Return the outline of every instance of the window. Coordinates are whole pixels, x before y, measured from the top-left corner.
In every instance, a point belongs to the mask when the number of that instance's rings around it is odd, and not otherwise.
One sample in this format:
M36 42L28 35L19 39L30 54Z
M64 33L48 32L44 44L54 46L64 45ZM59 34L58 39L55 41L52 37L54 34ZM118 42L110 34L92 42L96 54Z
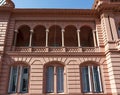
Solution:
M118 29L118 38L120 38L120 26Z
M101 93L102 91L101 77L100 70L99 66L83 66L82 68L81 66L82 78L82 92L85 93Z
M29 71L29 67L25 66L12 66L11 68L10 75L9 86L8 93L18 93L16 92L24 93L28 92L28 81Z
M60 66L48 66L46 69L46 93L63 93L64 91L64 68ZM56 92L55 90L56 88Z

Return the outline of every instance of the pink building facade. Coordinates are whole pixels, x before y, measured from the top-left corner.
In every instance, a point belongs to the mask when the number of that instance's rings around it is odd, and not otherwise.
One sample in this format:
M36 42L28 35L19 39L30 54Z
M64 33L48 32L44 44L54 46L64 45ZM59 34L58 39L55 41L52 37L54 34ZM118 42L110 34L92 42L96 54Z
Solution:
M16 9L14 3L10 0L4 0L0 5L0 95L62 95L111 95L120 95L120 0L95 0L92 9Z

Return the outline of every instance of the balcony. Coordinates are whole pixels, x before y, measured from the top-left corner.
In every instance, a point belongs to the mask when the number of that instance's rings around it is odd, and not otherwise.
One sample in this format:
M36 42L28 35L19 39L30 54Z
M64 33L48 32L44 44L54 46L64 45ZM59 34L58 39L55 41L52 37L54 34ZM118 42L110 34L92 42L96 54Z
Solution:
M81 48L77 47L14 47L13 46L12 51L17 52L35 52L33 53L37 52L35 53L42 52L100 52L98 47L79 47Z

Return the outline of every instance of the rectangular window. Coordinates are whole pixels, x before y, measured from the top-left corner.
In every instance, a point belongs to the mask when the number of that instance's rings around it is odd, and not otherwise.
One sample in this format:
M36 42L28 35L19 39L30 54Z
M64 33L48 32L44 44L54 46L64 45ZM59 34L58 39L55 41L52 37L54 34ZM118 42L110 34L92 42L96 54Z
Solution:
M54 67L51 66L47 68L46 79L47 77L46 81L47 79L46 83L47 85L46 89L47 93L53 93L54 91Z
M82 67L82 82L83 92L88 93L86 92L90 92L90 84L89 77L88 66L84 67Z
M82 84L83 92L86 93L92 92L95 93L101 93L102 91L101 77L100 70L99 66L84 66L86 67L82 67Z
M61 67L57 67L57 92L60 93L64 92L63 88L64 90L64 83L63 85L64 81L63 83L64 79L63 77L64 75L64 70L63 69L65 68Z
M20 70L22 70L21 73L21 79L20 88L20 92L24 92L22 93L27 92L28 92L28 80L29 72L29 68L28 67L24 67Z
M18 67L11 67L10 78L9 87L8 92L11 93L15 93L17 88L17 84L18 72Z

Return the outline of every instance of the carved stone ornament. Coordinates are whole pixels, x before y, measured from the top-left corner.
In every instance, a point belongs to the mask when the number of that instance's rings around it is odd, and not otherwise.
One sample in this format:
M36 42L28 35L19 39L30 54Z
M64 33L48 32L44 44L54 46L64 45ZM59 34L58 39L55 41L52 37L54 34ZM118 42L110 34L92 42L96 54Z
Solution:
M0 0L0 7L13 7L14 8L15 7L14 3L10 0Z

